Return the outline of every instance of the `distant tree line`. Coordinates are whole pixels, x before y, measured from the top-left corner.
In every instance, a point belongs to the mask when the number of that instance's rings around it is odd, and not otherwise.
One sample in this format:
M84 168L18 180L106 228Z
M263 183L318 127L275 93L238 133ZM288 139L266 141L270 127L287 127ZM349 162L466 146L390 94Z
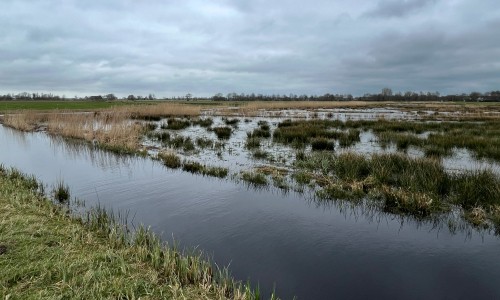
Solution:
M189 93L184 96L157 98L153 93L147 96L133 95L128 95L127 97L119 98L113 94L99 95L80 97L76 96L72 98L68 98L64 96L55 95L51 93L30 93L24 92L16 94L10 94L0 95L0 101L26 100L76 100L105 101L128 100L128 101L177 100L191 101L196 100L231 101L349 101L353 100L366 101L407 101L450 101L485 102L493 102L500 101L500 91L494 91L482 93L478 92L473 92L469 94L442 95L438 92L416 92L408 91L403 93L399 92L394 93L390 88L383 88L380 93L374 94L365 94L362 96L354 97L350 94L333 94L327 93L323 95L301 95L291 94L285 95L275 94L271 95L257 94L244 94L230 93L226 94L218 93L210 97L195 97Z
M404 93L398 92L394 94L390 88L385 88L378 94L366 94L360 97L357 97L356 100L367 101L438 101L456 101L479 102L493 102L500 101L500 91L492 91L483 93L477 92L472 92L469 94L464 93L453 95L442 95L438 92L426 92L428 93L421 92L417 93L417 92L408 91Z

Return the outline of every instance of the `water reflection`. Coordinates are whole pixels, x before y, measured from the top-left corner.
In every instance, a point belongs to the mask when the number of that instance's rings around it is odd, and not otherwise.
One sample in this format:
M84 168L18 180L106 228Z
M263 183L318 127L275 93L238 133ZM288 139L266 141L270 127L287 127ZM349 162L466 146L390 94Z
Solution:
M25 172L34 174L49 185L61 178L69 185L74 196L85 200L88 206L98 204L134 216L134 222L149 225L166 239L174 237L187 247L197 247L212 256L219 265L229 265L235 278L259 283L263 294L272 289L275 283L278 294L285 300L297 295L301 299L319 299L346 298L354 299L403 297L408 298L493 298L500 293L500 287L493 279L500 274L500 263L498 259L499 239L488 232L464 231L449 232L446 222L436 223L432 220L419 221L404 217L395 217L384 213L367 203L359 205L343 201L320 202L307 192L303 194L292 192L285 194L274 188L255 190L236 182L196 176L180 171L169 170L149 159L118 156L95 149L85 144L69 142L40 133L25 134L23 138L0 126L0 162L7 166L14 166Z
M12 140L16 143L25 148L29 147L28 140L28 135L33 134L35 133L27 133L17 130L13 129L9 127L4 127L4 126L0 124L7 138Z
M129 169L136 163L142 163L140 158L128 155L117 155L111 152L99 149L89 143L79 140L69 139L54 135L48 135L52 150L66 156L67 157L74 160L81 159L89 161L94 166L104 170L110 170L122 167Z

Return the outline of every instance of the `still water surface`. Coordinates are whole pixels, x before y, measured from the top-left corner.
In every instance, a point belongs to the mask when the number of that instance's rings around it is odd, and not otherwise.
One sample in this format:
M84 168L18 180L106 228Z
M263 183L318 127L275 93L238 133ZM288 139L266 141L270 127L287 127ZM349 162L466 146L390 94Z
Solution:
M49 186L62 179L70 186L73 197L84 200L88 208L98 203L115 211L127 212L135 224L142 223L149 226L166 240L174 238L186 247L196 247L211 255L219 266L229 265L233 275L238 279L259 283L262 291L269 291L275 283L278 295L284 299L327 299L340 298L359 299L363 298L450 299L490 299L500 297L500 239L487 233L465 232L450 233L447 228L436 228L430 224L419 224L407 221L402 225L400 219L384 215L365 216L360 209L341 209L337 206L316 205L305 196L292 193L285 195L275 190L254 190L235 182L192 175L181 171L173 171L150 159L123 157L51 137L43 133L23 133L0 126L0 163L35 175Z

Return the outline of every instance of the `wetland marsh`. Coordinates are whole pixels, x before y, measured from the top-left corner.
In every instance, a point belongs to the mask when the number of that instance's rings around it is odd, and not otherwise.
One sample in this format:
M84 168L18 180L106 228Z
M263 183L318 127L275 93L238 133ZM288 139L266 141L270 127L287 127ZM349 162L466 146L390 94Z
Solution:
M408 298L437 297L492 297L500 293L499 287L490 279L500 274L500 265L497 261L500 227L500 116L496 107L423 104L394 105L340 104L294 103L285 109L278 103L252 104L235 107L205 107L196 105L174 104L160 106L122 107L85 113L64 114L27 112L5 115L0 129L1 163L35 175L48 184L55 185L63 179L70 189L72 198L80 199L89 207L99 204L109 209L127 212L134 223L147 225L164 240L177 239L184 247L197 247L210 254L217 265L227 265L236 279L258 284L265 295L275 287L277 295L286 300L296 295L299 299L355 298L404 296ZM357 288L359 282L365 283L363 289Z

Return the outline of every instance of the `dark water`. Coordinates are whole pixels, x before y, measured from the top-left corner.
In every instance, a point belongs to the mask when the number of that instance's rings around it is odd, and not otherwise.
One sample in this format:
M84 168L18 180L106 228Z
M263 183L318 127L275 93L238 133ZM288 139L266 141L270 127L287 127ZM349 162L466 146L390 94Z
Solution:
M261 290L269 291L275 283L278 296L288 300L295 295L300 299L364 298L449 299L491 299L500 297L500 239L487 233L465 232L450 233L446 227L439 229L430 224L402 223L398 218L383 215L365 216L360 209L319 206L302 196L293 194L284 195L274 190L254 190L230 181L200 177L179 171L171 171L149 159L121 157L49 137L43 133L21 133L0 126L0 163L34 174L41 180L50 185L62 178L70 186L72 195L85 200L87 207L98 203L117 211L127 212L134 222L149 225L165 239L171 240L172 236L185 247L197 247L212 255L219 265L229 265L235 278L260 284Z

